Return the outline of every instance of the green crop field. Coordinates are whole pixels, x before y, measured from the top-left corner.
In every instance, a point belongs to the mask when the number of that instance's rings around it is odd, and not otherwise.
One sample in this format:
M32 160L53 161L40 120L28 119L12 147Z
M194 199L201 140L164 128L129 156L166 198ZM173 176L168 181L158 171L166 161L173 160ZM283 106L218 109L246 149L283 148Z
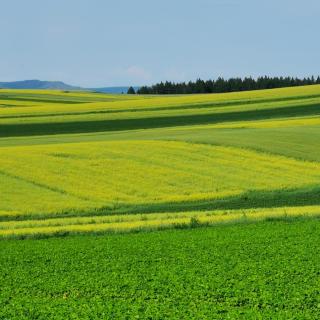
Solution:
M319 273L320 159L320 85L236 93L163 96L113 95L84 92L17 90L0 89L0 319L100 319L105 318L192 319L218 318L225 319L315 319L319 318Z
M258 224L221 226L213 228L205 228L95 237L87 235L73 237L36 240L5 240L0 243L0 304L0 319L7 319L277 319L320 319L319 272L320 258L319 241L320 225L319 220L298 220L294 222L263 222Z

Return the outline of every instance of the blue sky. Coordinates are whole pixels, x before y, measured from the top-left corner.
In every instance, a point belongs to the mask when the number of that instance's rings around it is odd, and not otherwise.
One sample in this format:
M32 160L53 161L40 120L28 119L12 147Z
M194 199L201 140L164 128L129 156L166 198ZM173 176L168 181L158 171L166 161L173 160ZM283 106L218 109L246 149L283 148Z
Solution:
M29 79L54 80L61 80L71 84L89 87L150 84L163 80L183 81L195 79L199 77L206 79L218 77L272 75L306 76L320 74L320 43L319 39L320 23L320 0L191 0L113 0L0 0L0 81L9 81Z

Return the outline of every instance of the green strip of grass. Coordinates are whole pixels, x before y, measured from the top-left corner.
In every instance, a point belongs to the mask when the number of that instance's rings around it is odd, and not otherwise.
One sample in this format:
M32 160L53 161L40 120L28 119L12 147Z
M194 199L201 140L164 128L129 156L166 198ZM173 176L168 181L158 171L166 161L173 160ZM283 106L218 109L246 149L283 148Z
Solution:
M317 104L305 106L297 106L277 108L234 112L230 113L199 114L162 117L157 117L130 119L105 120L91 121L54 123L8 124L2 124L0 127L0 137L26 136L39 135L94 132L145 129L166 127L181 126L197 124L217 123L231 121L237 121L254 120L287 117L305 116L310 115L320 115L320 106L317 102Z
M47 218L76 217L115 215L161 213L168 213L192 211L199 211L239 209L262 208L272 208L288 206L297 206L320 205L320 187L290 190L254 191L250 191L240 195L219 199L192 201L151 203L138 205L124 204L113 205L109 207L95 208L88 210L71 210L49 213L28 213L20 215L4 215L0 216L0 221L4 221Z

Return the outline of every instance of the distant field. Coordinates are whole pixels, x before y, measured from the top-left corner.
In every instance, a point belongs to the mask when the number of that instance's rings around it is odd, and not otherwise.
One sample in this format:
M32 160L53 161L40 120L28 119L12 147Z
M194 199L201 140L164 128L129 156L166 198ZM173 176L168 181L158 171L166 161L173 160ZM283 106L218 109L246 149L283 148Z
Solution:
M2 197L0 206L0 237L49 235L81 232L109 231L127 231L139 229L154 229L190 223L192 217L204 223L214 224L220 221L248 218L260 219L275 215L320 215L320 86L303 87L236 93L181 96L147 96L110 95L81 92L0 90L0 190Z
M0 131L0 137L32 135L61 134L94 132L117 131L182 126L199 124L222 123L232 121L242 121L304 116L320 116L319 105L320 101L319 86L310 86L291 89L278 89L260 92L221 94L161 97L139 97L129 98L125 95L106 98L102 95L92 94L92 101L88 102L91 96L90 94L78 94L75 98L65 93L65 103L62 97L55 94L51 99L48 95L40 101L42 105L38 105L37 98L29 99L30 93L26 93L28 99L21 93L17 98L14 94L11 98L10 103L18 99L15 105L3 107L0 117L1 124ZM1 97L6 98L4 89ZM23 107L19 104L21 99L24 103ZM3 100L3 106L8 101Z

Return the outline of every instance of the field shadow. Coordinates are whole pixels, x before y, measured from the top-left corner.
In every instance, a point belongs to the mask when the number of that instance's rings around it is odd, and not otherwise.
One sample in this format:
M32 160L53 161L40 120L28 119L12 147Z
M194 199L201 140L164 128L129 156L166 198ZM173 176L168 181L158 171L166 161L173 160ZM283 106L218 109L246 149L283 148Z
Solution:
M219 113L203 114L182 115L142 118L105 120L87 121L56 122L50 123L32 123L10 124L0 124L0 137L43 135L63 134L72 133L80 133L101 132L146 129L192 125L222 123L232 121L243 121L289 117L313 115L320 115L320 103L312 105L298 105L294 106L259 110L255 110Z
M237 196L233 196L219 199L210 199L193 201L173 202L150 203L140 204L139 205L122 203L116 204L109 206L87 210L71 210L54 213L34 213L26 215L12 216L7 215L0 216L0 221L50 218L95 216L114 215L139 214L158 213L169 213L195 211L230 210L235 209L275 208L289 206L301 206L320 205L320 187L309 188L267 191L250 191Z

